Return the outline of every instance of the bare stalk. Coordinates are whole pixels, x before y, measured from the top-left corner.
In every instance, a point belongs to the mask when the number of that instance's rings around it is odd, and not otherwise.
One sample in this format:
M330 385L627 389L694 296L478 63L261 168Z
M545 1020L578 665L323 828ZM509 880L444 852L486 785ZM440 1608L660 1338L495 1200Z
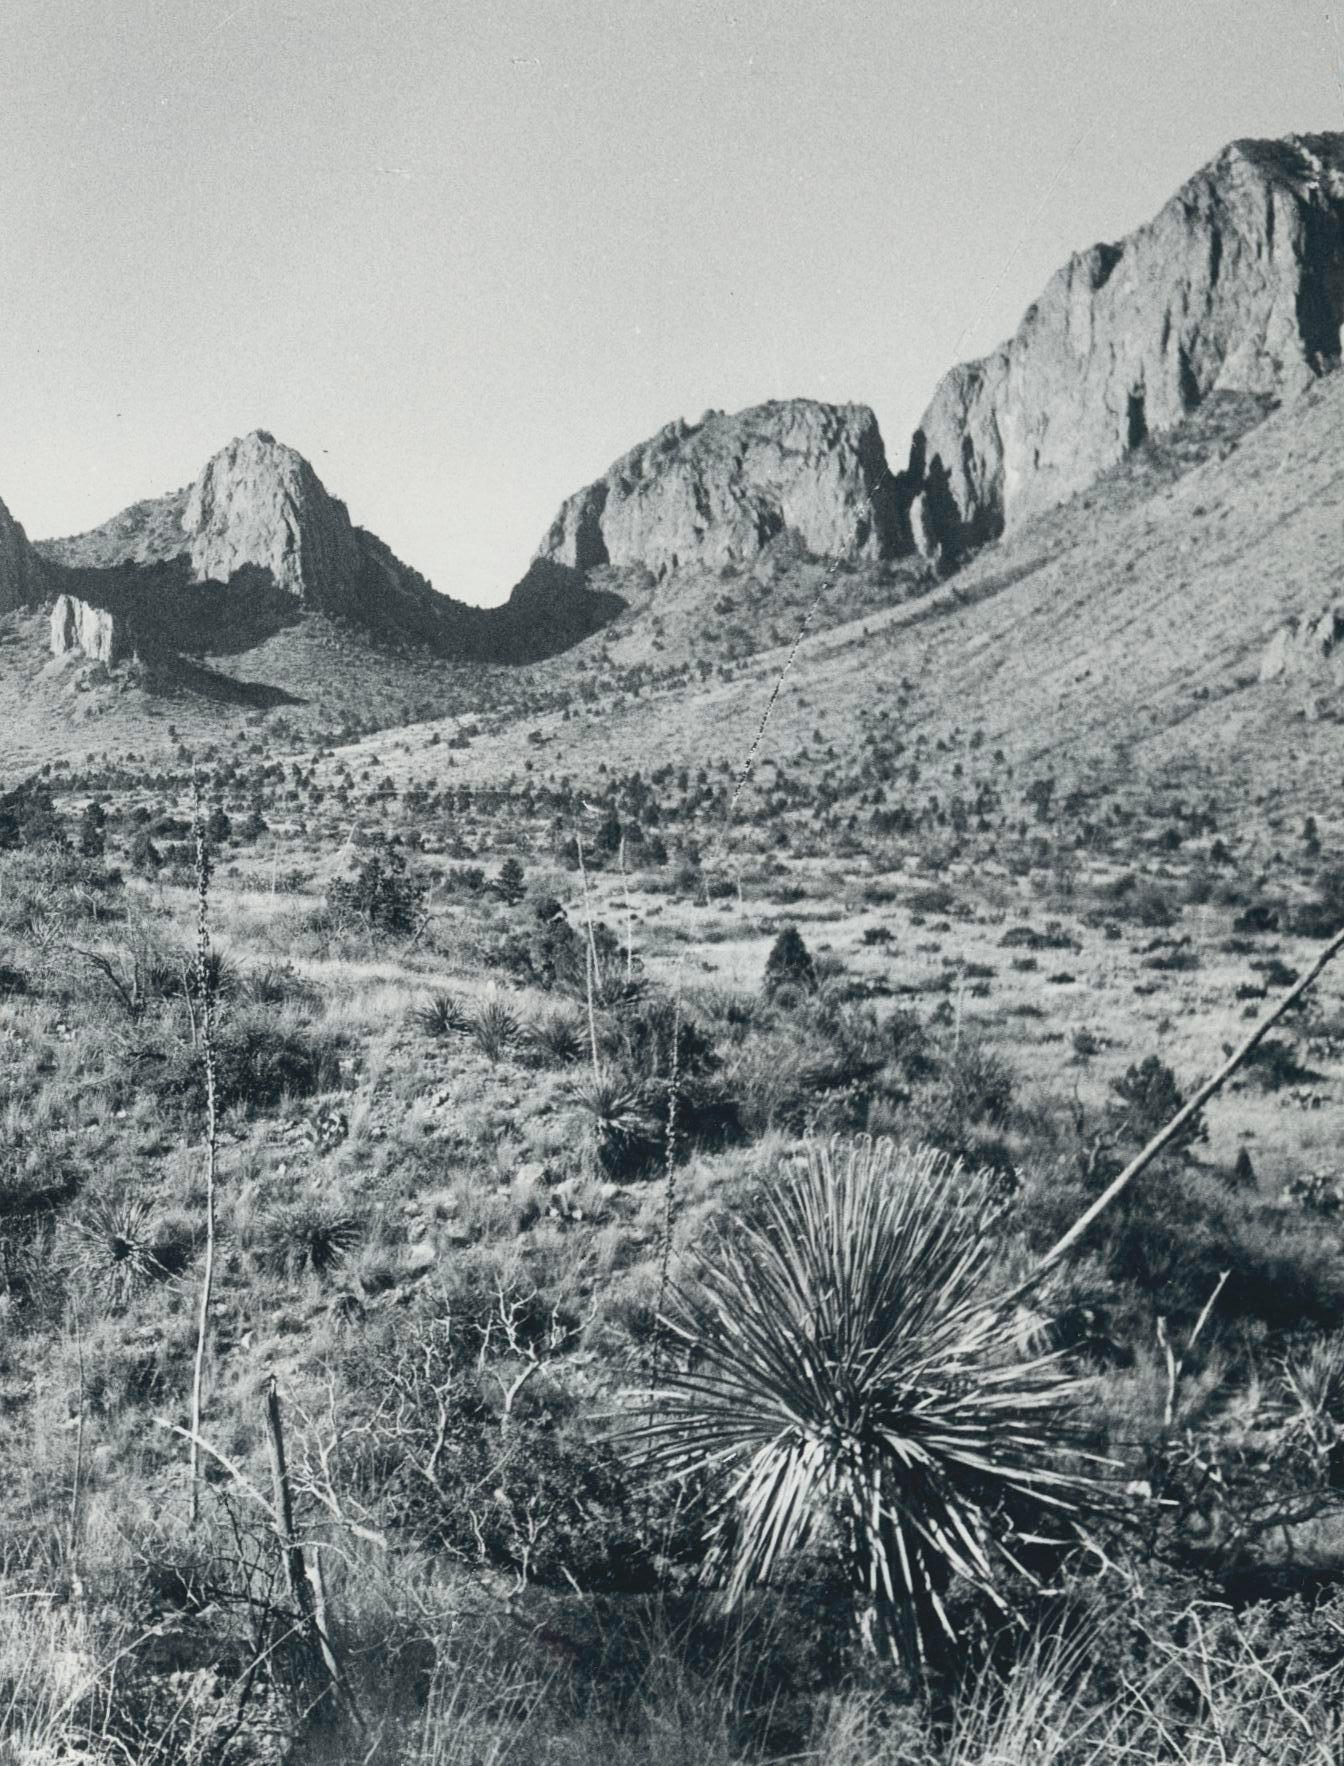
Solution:
M327 1681L334 1695L344 1692L353 1715L359 1717L353 1698L345 1687L326 1626L326 1599L316 1543L311 1548L311 1559L307 1557L295 1531L292 1490L286 1456L277 1383L272 1375L267 1384L265 1396L265 1421L272 1477L272 1514L289 1592L299 1617L301 1629L314 1667Z
M1041 1259L1030 1276L1009 1298L1015 1298L1034 1286L1074 1248L1095 1221L1126 1188L1163 1152L1226 1082L1242 1066L1261 1041L1311 987L1329 963L1344 949L1344 928L1340 929L1321 950L1311 967L1263 1017L1215 1073L1128 1164Z
M196 983L200 1009L199 1041L205 1077L207 1116L206 1153L206 1243L192 1381L189 1465L190 1522L194 1527L199 1515L199 1441L201 1429L204 1362L209 1329L215 1253L215 1194L217 1151L217 1109L214 1028L210 983L209 886L210 875L199 778L193 780L193 826L198 903Z
M676 1155L678 1123L677 1118L681 1091L680 1044L682 998L679 986L674 998L671 1057L665 1146L664 1199L661 1233L659 1280L653 1318L649 1376L651 1421L655 1407L663 1341L663 1319L670 1276L672 1235L675 1215L676 1193Z
M68 1551L72 1589L76 1602L83 1605L83 1587L79 1569L80 1525L80 1508L82 1496L84 1435L85 1431L85 1367L80 1313L76 1305L73 1315L78 1371L78 1408L69 1521Z
M586 949L586 999L589 1024L592 1063L595 1081L600 1084L602 1078L596 1022L594 995L597 969L597 959L590 892L583 851L582 836L580 831L576 836L576 846L584 899L587 942Z
M628 986L633 978L633 910L631 902L625 858L626 844L624 833L622 833L619 848L619 865L624 895L627 927L626 970L626 981Z

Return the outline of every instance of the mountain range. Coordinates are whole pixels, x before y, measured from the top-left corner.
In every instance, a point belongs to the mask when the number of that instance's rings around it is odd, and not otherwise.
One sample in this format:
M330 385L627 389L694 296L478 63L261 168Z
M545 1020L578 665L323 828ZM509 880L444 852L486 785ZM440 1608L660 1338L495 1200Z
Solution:
M86 534L34 543L0 502L0 612L12 616L20 650L36 642L65 665L139 663L149 691L264 704L301 701L313 682L283 675L300 651L278 639L293 633L357 670L361 653L403 658L421 672L441 664L535 664L564 653L605 627L679 606L706 625L715 584L768 569L782 582L806 559L836 560L880 601L885 583L901 601L964 568L974 552L1025 531L1078 500L1120 465L1187 429L1230 446L1280 407L1293 407L1339 365L1344 299L1344 134L1235 142L1194 175L1149 223L1124 239L1079 252L1053 277L1011 338L982 360L956 366L942 378L897 470L870 408L795 399L670 423L564 502L506 604L484 611L443 595L351 517L302 456L260 428L224 446L185 488L135 504ZM1334 644L1323 625L1340 585L1322 581L1279 647L1299 674Z

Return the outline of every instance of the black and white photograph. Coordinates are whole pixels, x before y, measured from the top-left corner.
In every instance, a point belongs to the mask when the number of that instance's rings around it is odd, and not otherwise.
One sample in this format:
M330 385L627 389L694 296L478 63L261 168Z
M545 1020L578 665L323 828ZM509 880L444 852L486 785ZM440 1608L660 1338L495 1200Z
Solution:
M1344 32L1342 0L0 0L0 1766L1342 1766L1344 1747Z

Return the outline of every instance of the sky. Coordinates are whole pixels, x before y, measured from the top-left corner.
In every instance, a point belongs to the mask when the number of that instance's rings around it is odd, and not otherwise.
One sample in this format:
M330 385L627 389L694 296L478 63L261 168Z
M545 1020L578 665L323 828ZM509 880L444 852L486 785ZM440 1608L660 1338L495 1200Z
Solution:
M442 591L485 605L507 596L564 498L669 419L794 395L872 404L896 465L942 372L1000 341L1069 253L1138 226L1230 138L1344 129L1343 0L469 0L5 0L0 78L0 496L34 539L84 530L135 500L184 485L229 438L261 426L306 454L331 492Z

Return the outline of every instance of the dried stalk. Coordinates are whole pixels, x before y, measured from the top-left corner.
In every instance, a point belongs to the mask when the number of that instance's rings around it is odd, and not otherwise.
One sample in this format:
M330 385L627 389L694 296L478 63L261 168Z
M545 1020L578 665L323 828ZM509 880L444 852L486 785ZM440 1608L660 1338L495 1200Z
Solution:
M215 1199L217 1148L216 1058L210 982L209 889L210 874L199 779L193 781L193 827L198 904L196 981L200 1010L199 1042L204 1068L207 1113L206 1156L206 1242L192 1383L189 1464L190 1523L194 1526L199 1515L199 1439L201 1430L204 1363L209 1327L215 1256Z
M591 1055L595 1081L600 1085L602 1077L596 1021L594 996L598 965L589 886L583 852L582 832L576 834L576 847L584 897L586 929L586 996L590 1035Z
M1014 1300L1034 1287L1076 1246L1096 1220L1125 1189L1166 1149L1249 1057L1260 1042L1310 988L1330 962L1344 949L1344 927L1320 951L1312 966L1264 1016L1215 1073L1128 1164L1040 1260L1029 1277L1006 1298Z

